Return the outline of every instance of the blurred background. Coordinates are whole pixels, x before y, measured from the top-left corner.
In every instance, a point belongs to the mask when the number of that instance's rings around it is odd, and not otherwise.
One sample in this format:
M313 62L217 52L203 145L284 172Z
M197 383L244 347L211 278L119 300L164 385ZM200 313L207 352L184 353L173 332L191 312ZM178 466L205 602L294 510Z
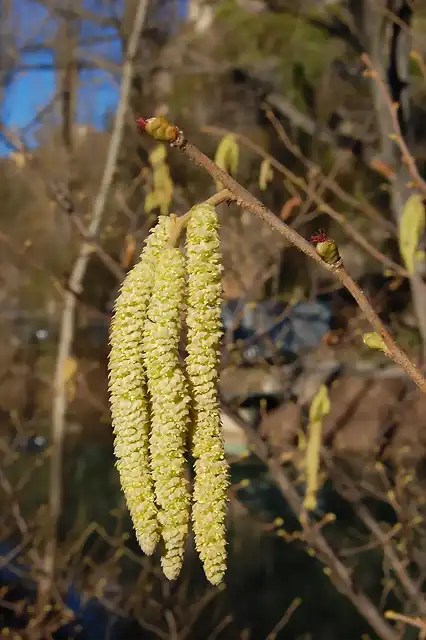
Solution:
M308 238L322 228L337 242L345 265L412 360L422 367L426 351L426 308L424 208L407 211L407 202L416 189L425 194L426 3L417 0L12 0L0 2L0 637L19 639L309 640L412 639L426 637L426 464L426 398L385 355L363 346L362 334L370 329L353 300L334 280L253 215L233 205L220 207L224 275L223 338L221 382L225 444L232 475L228 519L229 565L225 583L219 589L208 586L190 538L180 579L171 584L162 576L158 557L146 558L137 546L115 469L107 388L108 331L114 301L122 279L138 258L148 232L160 213L183 213L215 192L214 180L182 155L137 132L134 118L164 115L183 129L187 138L231 173L281 219ZM322 422L323 440L316 510L307 515L303 508L309 407L324 384L332 407Z

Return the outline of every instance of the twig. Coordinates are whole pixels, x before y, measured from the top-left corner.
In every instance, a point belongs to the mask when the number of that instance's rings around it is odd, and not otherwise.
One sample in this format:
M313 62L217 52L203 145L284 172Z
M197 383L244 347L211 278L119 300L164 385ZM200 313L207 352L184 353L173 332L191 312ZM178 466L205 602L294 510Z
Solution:
M206 640L216 640L226 627L230 625L233 621L233 617L232 615L228 615L222 619L216 626L210 634Z
M67 409L66 382L64 378L64 364L69 356L71 350L75 326L76 293L80 293L92 249L91 243L85 241L75 262L69 281L71 291L66 292L59 338L57 359L54 380L54 391L52 413L52 443L53 447L49 487L50 533L45 552L44 567L47 576L40 585L39 600L42 609L50 593L55 571L56 541L56 527L61 510L62 494L62 467L66 409ZM120 98L101 183L94 205L92 218L88 228L88 236L95 236L100 226L116 166L118 154L122 138L126 112L128 106L134 60L139 43L148 7L148 0L139 2L125 60L123 66Z
M400 637L385 620L368 596L357 589L352 580L348 570L335 554L318 527L312 526L309 517L303 507L302 501L279 461L269 455L268 448L257 431L238 416L229 410L226 406L222 405L222 411L240 426L244 431L249 441L253 452L267 467L271 478L297 517L303 529L303 538L315 551L319 559L326 565L329 570L328 574L331 581L339 592L346 596L356 608L361 616L365 618L378 636L383 640L396 640Z
M426 393L426 380L418 369L410 360L403 350L397 345L362 291L342 265L337 268L331 266L324 262L317 254L313 246L298 233L281 220L227 173L196 147L186 140L182 132L171 144L180 150L195 164L206 170L216 182L220 182L225 187L235 196L236 203L253 213L282 235L290 242L306 255L333 274L353 296L361 310L373 328L383 340L387 349L387 354L394 362L400 366L422 391Z
M278 622L275 626L273 630L267 636L266 640L276 640L278 633L287 625L289 620L293 614L296 609L301 605L302 601L300 598L295 598L282 618Z
M362 202L342 189L342 188L336 181L332 181L325 177L325 186L338 198L349 206L371 218L375 219L389 231L395 233L396 227L393 223L382 219L374 208L367 202ZM303 180L297 176L275 158L267 152L259 145L243 134L236 132L232 132L238 141L242 143L248 148L262 157L268 160L273 167L287 177L300 188L305 188ZM229 129L216 126L204 126L201 131L213 135L223 136L232 133ZM308 162L306 158L298 157L309 168L316 169L316 164ZM289 150L294 153L294 144Z
M385 557L388 561L403 588L408 596L417 606L422 615L426 615L426 601L421 592L407 572L394 549L391 541L392 535L386 534L372 515L368 508L362 503L360 491L348 474L341 469L336 473L335 466L330 455L323 450L323 458L329 473L335 484L339 493L353 505L358 516L376 539L383 551Z
M344 216L336 211L325 202L321 196L314 192L306 182L295 174L272 156L266 152L258 145L247 138L243 134L237 133L235 135L238 140L246 146L262 157L268 160L272 167L281 173L300 189L318 206L318 210L327 214L339 224L347 232L348 236L374 258L403 277L411 277L406 269L381 252L373 246L348 222ZM324 186L331 191L344 202L360 211L364 212L371 218L377 218L373 213L375 210L371 207L360 207L359 203L355 203L352 198L335 183L328 178L324 179ZM227 130L216 127L204 127L204 131L213 133L224 134ZM395 229L392 224L388 224L387 228L395 234ZM315 168L315 164L311 163L306 165L311 168ZM282 138L282 134L277 130L278 135ZM294 154L294 149L289 148ZM298 157L304 161L302 157Z
M399 621L414 627L422 631L422 633L418 640L425 638L426 630L426 620L422 620L420 617L413 618L390 610L385 612L385 617L391 620Z
M380 75L374 68L372 62L367 54L363 54L361 58L368 69L368 73L377 83L387 104L391 116L394 133L393 138L400 150L404 163L408 168L415 184L421 191L426 196L426 182L421 176L419 172L414 158L410 152L408 147L403 137L397 114L398 109L398 105L393 103L386 88L385 84Z

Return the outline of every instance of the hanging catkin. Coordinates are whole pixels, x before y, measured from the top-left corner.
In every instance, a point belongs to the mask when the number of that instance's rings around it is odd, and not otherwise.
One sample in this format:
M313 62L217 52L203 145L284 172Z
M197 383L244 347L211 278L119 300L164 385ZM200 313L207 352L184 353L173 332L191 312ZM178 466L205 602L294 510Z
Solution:
M225 529L226 495L228 484L228 467L225 459L217 387L218 382L219 344L222 333L221 324L221 270L217 214L213 206L202 204L192 209L187 228L187 260L188 282L187 317L188 337L186 365L192 400L193 424L192 452L195 462L194 498L192 516L196 547L200 555L208 581L215 585L220 583L226 570L226 533Z
M153 553L159 539L159 530L155 500L154 489L149 466L149 436L150 426L146 388L146 375L143 362L142 337L146 319L148 303L152 289L152 284L160 251L165 248L168 238L170 221L168 217L160 217L159 222L152 231L142 252L140 260L127 275L122 285L120 293L116 301L110 336L111 348L109 358L109 383L112 419L115 437L114 448L121 483L139 544L144 552L149 555Z
M152 472L155 484L156 499L160 510L158 515L165 547L165 552L162 558L163 571L168 579L176 579L182 566L185 541L188 531L190 497L185 476L185 447L188 427L189 399L185 377L180 367L178 352L181 329L181 319L185 282L185 266L182 252L177 248L168 248L160 253L144 334L144 349L152 411L151 415L152 427L150 444Z

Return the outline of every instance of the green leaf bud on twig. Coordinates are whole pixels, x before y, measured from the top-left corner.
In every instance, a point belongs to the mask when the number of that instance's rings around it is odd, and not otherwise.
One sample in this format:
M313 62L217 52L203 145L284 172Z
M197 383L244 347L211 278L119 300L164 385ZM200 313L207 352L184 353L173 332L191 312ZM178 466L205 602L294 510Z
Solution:
M336 242L330 238L322 231L317 234L311 236L310 240L314 244L317 255L326 263L335 268L341 267L342 262Z
M188 427L189 405L189 397L185 378L179 364L178 350L181 331L181 319L185 282L185 267L183 255L179 249L168 246L160 255L155 276L153 290L148 310L143 342L151 405L151 422L152 426L150 442L151 467L155 485L156 500L160 510L158 516L165 545L165 552L161 560L164 573L168 579L176 579L182 566L185 541L188 530L190 497L185 476L185 447Z
M159 253L166 245L168 238L169 219L161 216L147 241L140 260L126 276L117 299L110 334L111 348L109 358L109 383L112 419L115 436L114 447L121 483L139 544L144 552L149 555L153 553L159 539L159 531L153 484L149 464L149 436L150 426L146 388L146 377L143 361L142 338L155 269Z
M382 337L376 332L371 332L363 334L363 341L365 345L372 349L381 351L387 354L388 350L387 347Z
M156 140L160 142L172 143L176 141L180 134L179 128L175 125L170 124L167 119L162 116L158 116L146 120L142 118L137 118L136 121L138 127L142 132L144 130Z
M193 208L187 227L187 242L188 300L187 317L188 337L186 365L191 390L194 427L192 442L192 451L195 461L194 503L192 515L196 546L201 558L207 578L214 585L220 584L226 569L226 496L228 484L228 466L225 458L217 386L218 382L219 344L222 333L221 322L221 270L217 216L214 206L202 204Z

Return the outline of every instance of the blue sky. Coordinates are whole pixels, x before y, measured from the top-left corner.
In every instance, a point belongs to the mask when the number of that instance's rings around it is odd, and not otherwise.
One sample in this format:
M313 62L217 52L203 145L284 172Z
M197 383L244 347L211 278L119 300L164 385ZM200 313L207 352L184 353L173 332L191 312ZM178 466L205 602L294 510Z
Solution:
M25 65L25 70L14 75L11 84L7 89L5 99L1 107L1 119L7 126L23 137L28 147L33 147L37 142L37 126L31 125L34 118L55 96L56 78L52 71L28 70L28 67L54 63L50 51L32 51L24 55L21 62ZM80 123L87 123L98 128L102 127L106 113L114 109L118 98L118 79L103 71L86 71L81 72L77 119ZM50 20L47 11L35 0L17 0L13 5L14 16L11 17L11 30L17 38L19 45L36 46L40 44L46 39L54 35L57 23ZM116 61L120 55L120 44L112 41L89 46L84 50L96 56L107 56ZM83 28L82 37L114 35L112 30L109 34L106 28L97 28L87 24ZM0 138L0 155L4 155L11 150ZM88 10L97 0L84 0L83 4ZM184 0L180 0L181 6L184 7Z

